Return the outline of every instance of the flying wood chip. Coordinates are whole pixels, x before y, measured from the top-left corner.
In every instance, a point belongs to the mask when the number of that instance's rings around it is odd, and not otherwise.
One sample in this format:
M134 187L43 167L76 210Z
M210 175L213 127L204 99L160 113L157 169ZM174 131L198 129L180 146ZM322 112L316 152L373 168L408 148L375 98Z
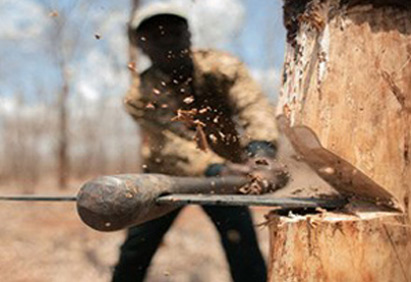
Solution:
M130 62L127 67L128 67L129 70L133 72L137 72L136 65L136 63L134 62Z
M195 126L196 130L196 135L195 133L194 139L196 143L198 148L203 151L207 151L209 147L206 135L203 129L205 125L201 120L195 119L195 115L198 113L197 109L187 110L183 110L179 109L177 112L177 116L173 117L171 121L180 121L185 123L187 127L191 127Z
M173 121L179 121L184 122L191 126L195 124L195 119L194 121L195 116L197 113L197 109L188 110L184 110L178 109L177 112L177 116L173 117L172 120Z
M209 147L206 136L203 129L203 124L197 123L196 128L196 133L194 139L196 142L198 150L199 149L205 152L207 151Z
M155 109L155 105L152 103L148 103L146 106L147 109Z
M57 11L52 11L49 13L49 17L58 17L59 16L59 12Z
M188 96L190 97L187 97L182 101L187 104L192 104L190 103L194 102L194 97L192 96Z

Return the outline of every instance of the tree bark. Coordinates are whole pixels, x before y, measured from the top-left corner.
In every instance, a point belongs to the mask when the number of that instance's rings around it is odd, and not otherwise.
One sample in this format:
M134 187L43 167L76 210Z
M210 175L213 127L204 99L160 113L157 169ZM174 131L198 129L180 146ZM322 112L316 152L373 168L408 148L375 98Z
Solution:
M411 275L411 253L410 230L398 222L401 218L381 213L363 214L364 218L343 214L330 213L319 215L289 217L281 216L271 213L270 218L270 256L269 281L302 281L307 282L334 281L348 282L377 281L391 282L410 281Z
M287 47L283 73L283 82L277 112L280 120L286 120L288 136L295 147L307 147L307 140L293 129L304 127L314 133L324 149L348 162L394 196L404 211L404 216L386 217L378 213L367 213L372 219L343 219L339 217L326 221L319 218L320 229L309 236L306 230L309 220L306 216L297 222L271 213L270 227L271 240L270 281L411 281L410 215L411 147L411 2L396 0L363 1L359 0L304 0L296 1L286 0L284 7L284 20L287 31ZM310 161L310 151L301 154ZM280 243L293 244L290 248ZM296 271L302 265L303 272ZM291 269L287 274L283 269ZM302 239L297 236L307 236Z

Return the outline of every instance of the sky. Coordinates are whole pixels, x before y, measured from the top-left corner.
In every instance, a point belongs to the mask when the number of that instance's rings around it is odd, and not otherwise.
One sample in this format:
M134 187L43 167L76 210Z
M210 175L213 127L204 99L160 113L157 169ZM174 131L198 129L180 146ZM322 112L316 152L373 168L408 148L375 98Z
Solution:
M136 155L139 142L135 125L123 109L122 101L129 85L128 54L128 44L125 32L130 13L129 8L130 0L93 0L0 0L0 156L11 150L19 150L18 144L29 135L31 131L39 129L33 142L27 144L27 150L37 151L43 160L54 160L57 137L57 99L61 90L62 73L57 60L62 52L68 55L66 74L70 81L69 115L70 153L73 159L81 160L85 151L90 150L91 146L102 148L106 155L122 156L125 147L129 155ZM194 43L198 47L211 47L225 50L237 56L247 64L252 74L260 83L263 89L274 101L280 85L279 74L282 66L285 34L281 18L281 0L168 0L185 7L191 17ZM55 32L63 19L65 14L69 19L62 30ZM6 140L21 140L13 143L13 148L8 147ZM20 124L9 129L6 124ZM24 130L24 136L19 133L22 125ZM141 0L145 6L149 0ZM83 130L87 127L94 130Z
M69 38L74 34L81 34L76 41L80 47L71 58L68 69L72 84L72 103L88 101L92 103L102 97L111 96L121 97L126 90L128 82L127 58L127 41L124 33L129 14L129 0L110 1L106 0L94 1L70 0L0 0L0 86L0 111L4 111L14 103L16 95L28 102L35 102L40 92L52 102L61 82L61 76L50 49L56 42L50 41L50 34L59 16L53 13L69 11L70 19L63 37L66 46L72 43ZM271 97L275 98L279 84L279 75L283 59L284 42L285 36L281 16L281 1L225 0L170 0L186 8L192 17L195 45L202 47L213 47L226 50L241 58L249 67L254 76L259 80ZM100 41L95 38L96 33L101 36ZM150 1L142 0L143 5L147 5Z

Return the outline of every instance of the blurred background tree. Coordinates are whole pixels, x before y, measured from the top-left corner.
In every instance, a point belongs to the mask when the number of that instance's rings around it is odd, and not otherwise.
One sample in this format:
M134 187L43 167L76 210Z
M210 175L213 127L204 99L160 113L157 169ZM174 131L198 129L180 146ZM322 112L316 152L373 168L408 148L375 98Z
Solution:
M5 0L0 2L1 19L0 24L0 158L0 182L9 183L17 182L27 192L33 192L35 184L49 181L61 188L66 187L71 179L83 179L101 174L134 172L139 170L138 150L139 144L138 129L122 109L122 98L128 86L129 78L128 63L138 57L139 70L148 66L146 58L130 53L125 29L132 10L155 1L144 0L100 1L72 0L23 0L17 1ZM281 17L281 1L264 1L258 4L250 0L211 0L205 1L171 0L190 12L194 45L198 47L212 47L226 50L240 57L248 66L265 91L275 101L280 79L280 67L283 59L284 33Z

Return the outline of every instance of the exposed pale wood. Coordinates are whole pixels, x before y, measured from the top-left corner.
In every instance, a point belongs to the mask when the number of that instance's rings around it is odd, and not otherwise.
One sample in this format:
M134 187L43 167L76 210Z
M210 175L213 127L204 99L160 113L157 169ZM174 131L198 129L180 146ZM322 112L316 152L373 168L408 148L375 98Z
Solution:
M348 9L339 8L339 0L329 0L320 5L312 2L311 8L306 8L305 13L297 14L300 19L298 32L296 38L289 40L284 68L284 80L278 107L278 114L286 115L292 126L306 126L313 130L324 147L352 164L396 196L405 206L409 206L409 200L411 177L411 30L411 10L388 6L376 8L371 5L354 6Z
M269 282L279 281L286 282L290 281L319 282L323 281L360 282L371 281L391 282L411 281L411 243L410 239L411 229L399 224L397 219L390 215L372 213L372 217L359 218L343 214L335 214L329 213L324 215L301 216L292 218L271 214L269 218L270 226L270 251Z
M371 219L358 218L327 220L318 218L318 228L312 228L307 219L294 221L289 218L272 215L269 225L271 240L269 281L411 281L410 213L411 176L411 1L312 0L300 1L285 0L285 22L288 32L282 87L277 110L279 120L285 121L285 132L304 157L318 167L327 165L326 151L348 163L363 173L374 182L394 196L405 212L405 217L386 217L376 213L370 213ZM314 145L301 128L313 133L324 150L313 150ZM329 159L330 170L339 169L333 160ZM367 194L373 186L368 184Z

